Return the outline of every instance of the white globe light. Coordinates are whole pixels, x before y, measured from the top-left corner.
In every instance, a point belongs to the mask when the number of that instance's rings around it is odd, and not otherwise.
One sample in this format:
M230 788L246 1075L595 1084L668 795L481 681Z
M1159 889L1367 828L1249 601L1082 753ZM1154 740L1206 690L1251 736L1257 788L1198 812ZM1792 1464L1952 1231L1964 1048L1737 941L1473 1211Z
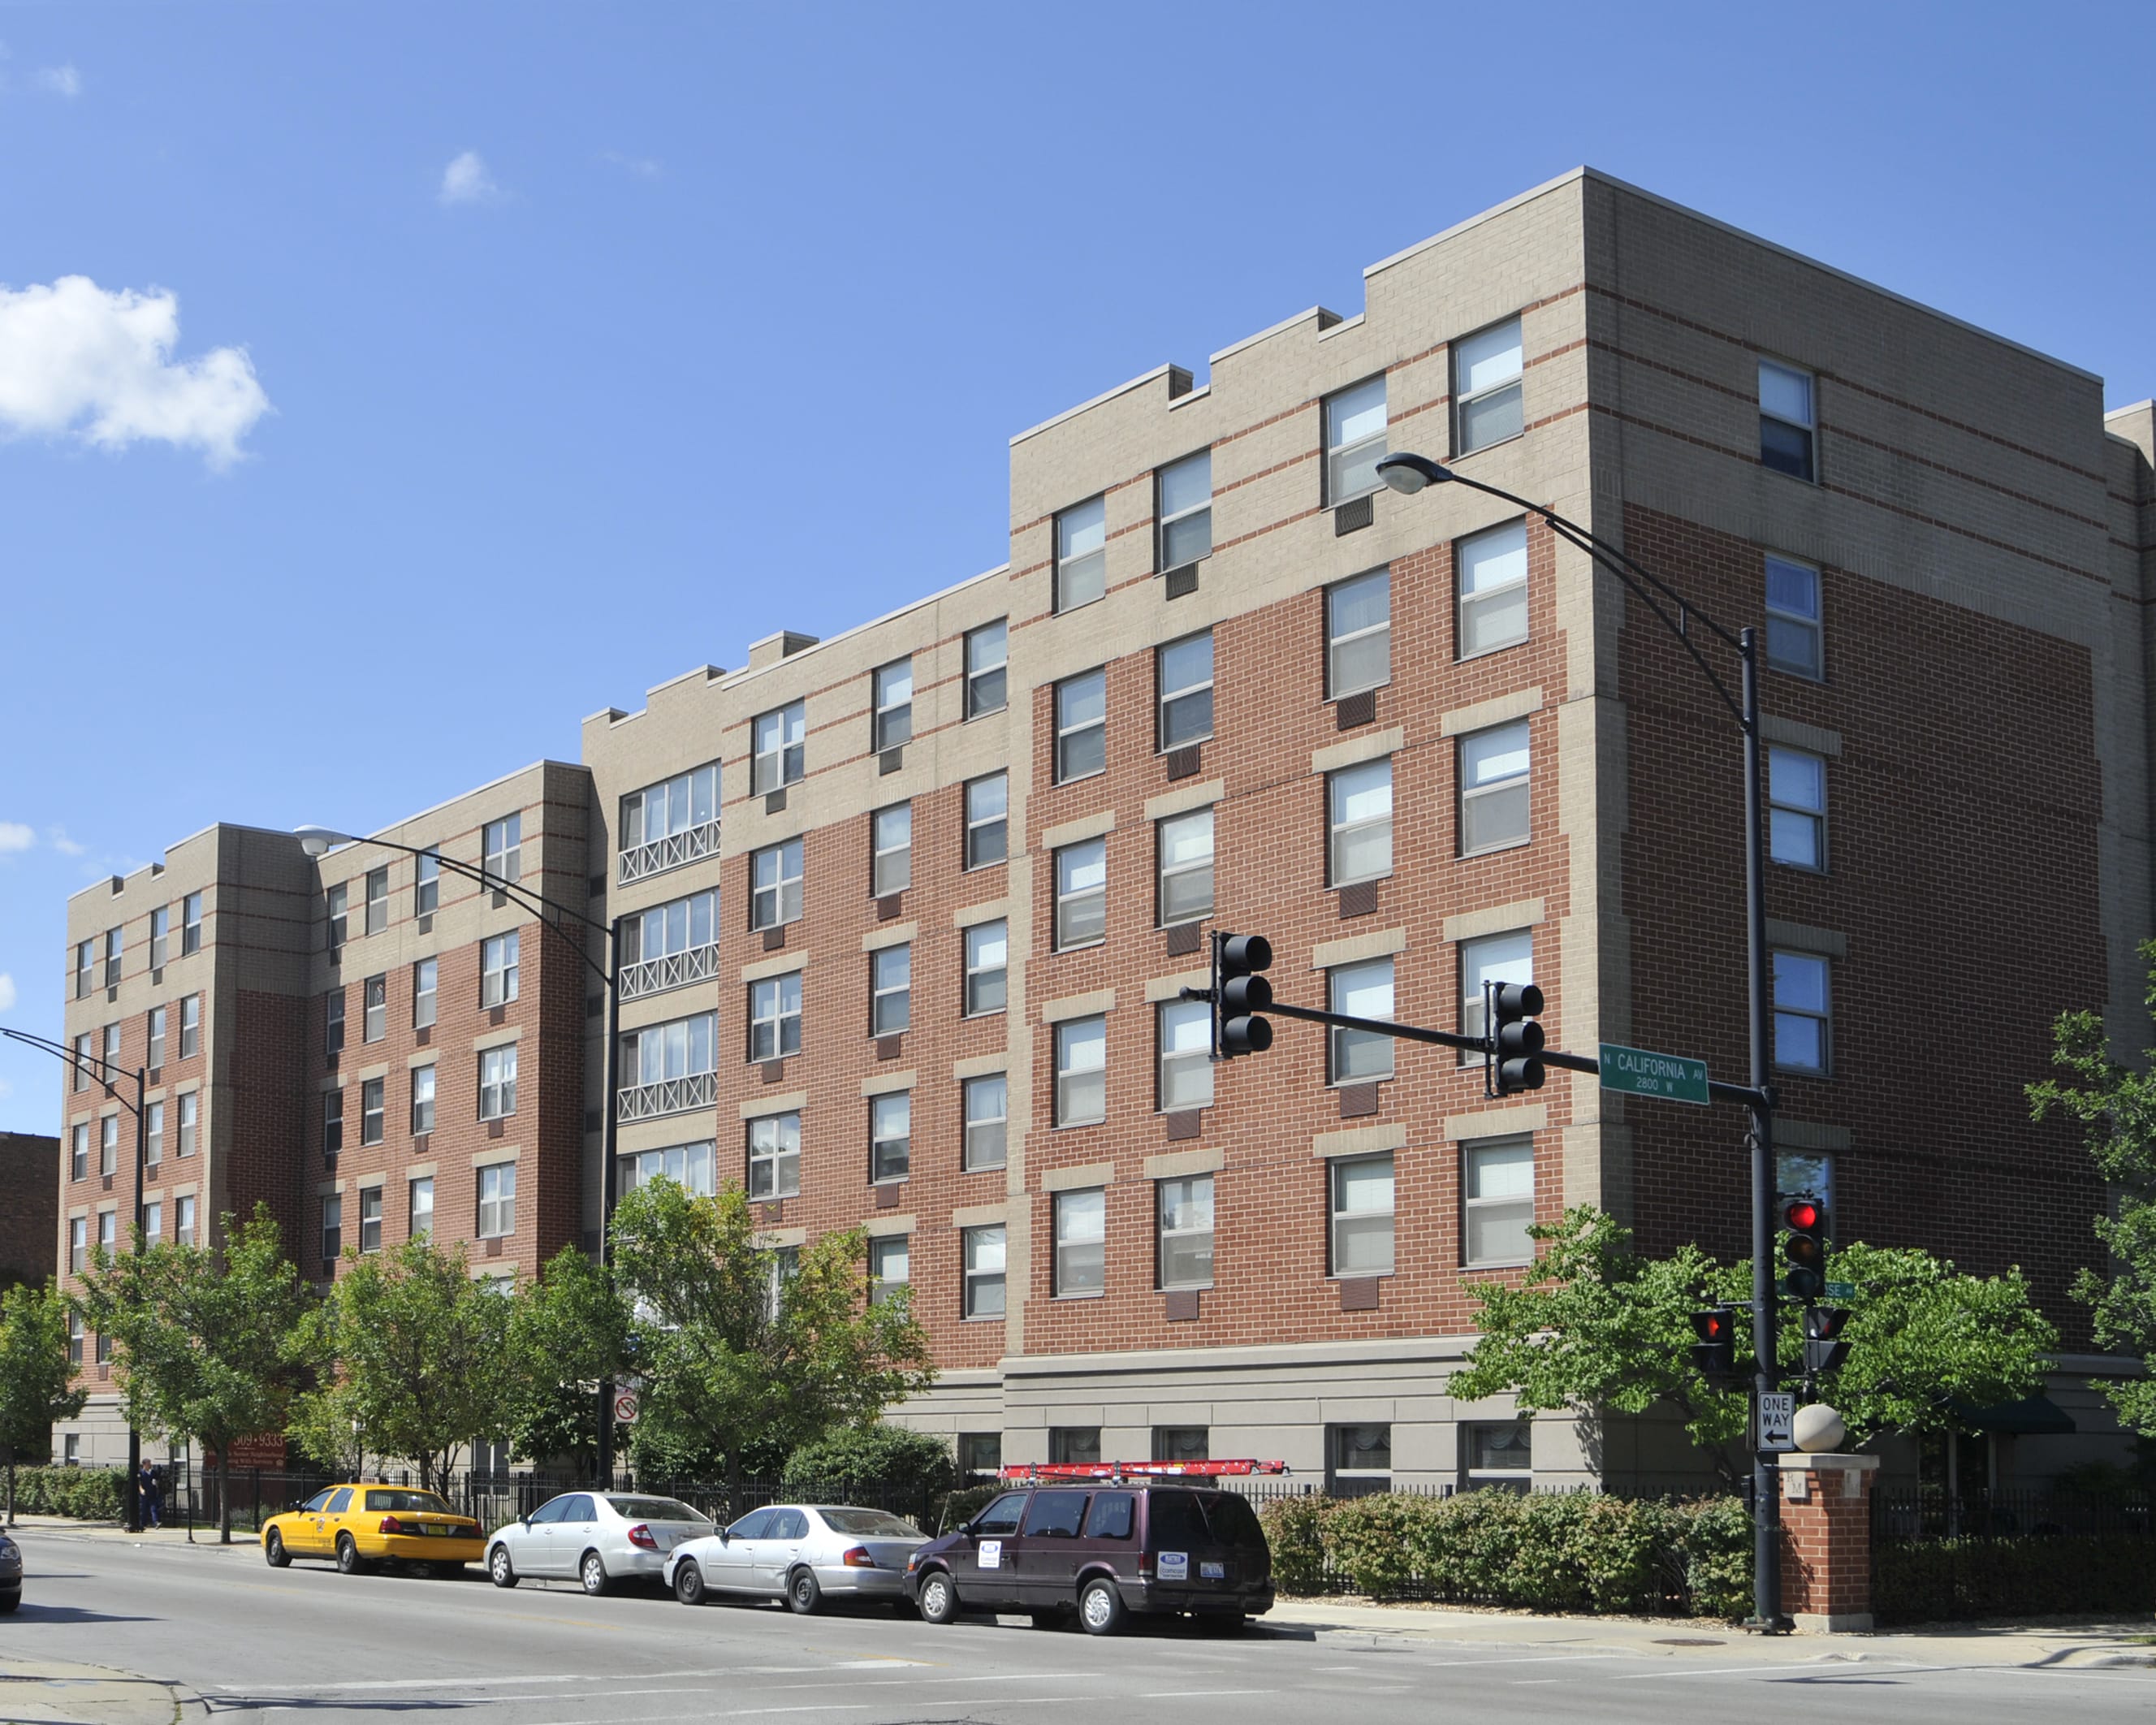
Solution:
M1809 1454L1835 1450L1846 1440L1846 1427L1841 1415L1832 1406L1822 1403L1808 1404L1796 1410L1791 1432L1798 1449Z

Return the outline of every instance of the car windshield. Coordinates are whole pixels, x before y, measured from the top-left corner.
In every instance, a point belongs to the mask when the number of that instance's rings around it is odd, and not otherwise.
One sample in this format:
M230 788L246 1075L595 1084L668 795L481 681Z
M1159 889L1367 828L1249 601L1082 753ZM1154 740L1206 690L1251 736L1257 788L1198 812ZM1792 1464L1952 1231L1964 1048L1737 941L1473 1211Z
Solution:
M817 1512L834 1532L851 1537L900 1538L921 1542L927 1538L915 1525L895 1515L878 1510L854 1507L819 1507Z
M639 1521L685 1521L708 1526L711 1519L677 1500L656 1497L611 1496L606 1500L613 1510L625 1518Z
M365 1493L365 1509L370 1512L428 1512L451 1513L449 1507L441 1498L430 1491L407 1489L374 1489Z

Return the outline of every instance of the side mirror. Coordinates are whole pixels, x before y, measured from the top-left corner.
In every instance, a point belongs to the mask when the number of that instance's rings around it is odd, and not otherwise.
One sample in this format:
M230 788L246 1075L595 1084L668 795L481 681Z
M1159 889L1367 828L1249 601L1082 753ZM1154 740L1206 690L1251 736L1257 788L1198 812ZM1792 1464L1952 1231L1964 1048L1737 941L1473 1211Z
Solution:
M519 1515L518 1519L521 1525L527 1528L531 1524L531 1515L527 1512L523 1512Z
M716 1537L722 1546L730 1543L730 1529L721 1527L716 1530Z
M954 1531L959 1535L969 1538L974 1537L976 1532L975 1524L971 1519L959 1524Z

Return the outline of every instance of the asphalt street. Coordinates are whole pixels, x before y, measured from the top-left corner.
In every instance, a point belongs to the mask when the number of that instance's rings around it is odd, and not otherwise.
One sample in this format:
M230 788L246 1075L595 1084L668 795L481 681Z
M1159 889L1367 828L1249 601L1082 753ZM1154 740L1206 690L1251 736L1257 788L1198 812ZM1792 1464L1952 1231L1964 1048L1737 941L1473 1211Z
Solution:
M1908 1656L1888 1645L1855 1658L1680 1627L1651 1646L1511 1645L1470 1639L1405 1644L1300 1629L1222 1640L1174 1623L1109 1640L1035 1629L1022 1620L967 1621L940 1630L880 1611L795 1617L779 1608L740 1604L686 1608L655 1592L588 1599L567 1584L497 1591L477 1574L459 1582L382 1574L345 1578L324 1563L271 1571L253 1550L193 1551L51 1538L33 1543L24 1606L0 1624L0 1657L112 1666L195 1691L209 1715L301 1725L308 1713L352 1722L429 1715L487 1725L640 1725L761 1717L857 1725L915 1721L1165 1720L1194 1724L1453 1719L1628 1722L1738 1719L1924 1722L2013 1721L2071 1712L2079 1722L2156 1714L2156 1671L2004 1668ZM12 1683L0 1695L0 1717L28 1721L60 1716L59 1699Z

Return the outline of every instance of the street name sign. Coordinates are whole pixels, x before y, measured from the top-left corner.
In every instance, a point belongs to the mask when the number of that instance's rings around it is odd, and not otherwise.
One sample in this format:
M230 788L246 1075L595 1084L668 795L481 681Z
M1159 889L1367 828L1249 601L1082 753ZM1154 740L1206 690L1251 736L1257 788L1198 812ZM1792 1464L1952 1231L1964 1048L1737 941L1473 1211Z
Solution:
M1795 1449L1793 1430L1796 1399L1794 1392L1767 1392L1758 1394L1758 1448L1768 1451L1789 1451Z
M1605 1043L1599 1046L1599 1078L1601 1089L1698 1105L1709 1103L1707 1066L1704 1061Z
M1845 1301L1855 1298L1857 1291L1856 1284L1845 1281L1828 1281L1824 1285L1824 1295L1829 1299Z

